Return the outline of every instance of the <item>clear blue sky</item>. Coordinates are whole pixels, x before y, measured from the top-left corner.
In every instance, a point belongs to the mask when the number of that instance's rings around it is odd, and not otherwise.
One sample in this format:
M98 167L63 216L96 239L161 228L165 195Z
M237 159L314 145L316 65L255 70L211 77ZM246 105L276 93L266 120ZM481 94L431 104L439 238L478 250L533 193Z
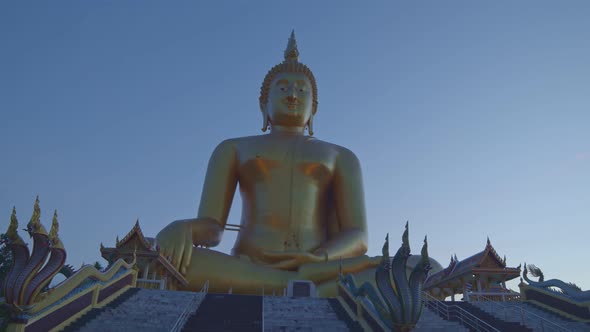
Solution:
M280 62L291 28L295 28L302 60L314 71L319 87L319 108L314 127L318 138L350 148L361 158L370 235L369 255L378 255L386 232L391 232L393 249L399 245L404 222L409 219L412 250L419 253L422 237L428 233L431 255L445 266L454 252L461 259L484 249L487 236L512 267L526 261L542 267L547 278L557 277L590 289L590 267L586 263L590 246L590 5L588 1L438 1L370 2L314 1L291 2L245 1L117 1L1 2L0 11L0 228L5 231L14 205L23 226L30 217L35 196L40 195L43 221L49 227L53 209L59 209L62 239L68 251L68 262L75 266L99 260L99 243L112 246L117 235L124 236L138 217L146 235L153 236L171 221L195 216L210 152L224 138L260 134L259 87L267 69ZM239 223L240 207L237 194L229 221ZM232 233L225 236L219 250L229 251L236 237Z

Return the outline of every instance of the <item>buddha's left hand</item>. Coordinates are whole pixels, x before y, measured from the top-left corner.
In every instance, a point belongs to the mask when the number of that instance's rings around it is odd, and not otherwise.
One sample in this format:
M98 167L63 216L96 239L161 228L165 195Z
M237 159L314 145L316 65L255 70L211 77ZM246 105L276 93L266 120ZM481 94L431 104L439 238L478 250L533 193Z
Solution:
M314 253L294 251L290 252L284 252L266 251L262 253L266 261L271 261L276 263L270 263L270 267L278 269L287 270L295 270L300 266L309 263L315 263L324 262L326 259L325 255L314 254Z

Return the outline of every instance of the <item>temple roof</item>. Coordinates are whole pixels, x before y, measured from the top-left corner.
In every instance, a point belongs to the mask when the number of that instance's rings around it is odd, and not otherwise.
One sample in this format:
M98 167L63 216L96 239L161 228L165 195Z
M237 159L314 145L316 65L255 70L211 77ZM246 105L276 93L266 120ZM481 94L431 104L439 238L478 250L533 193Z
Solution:
M143 233L139 224L139 220L137 220L134 226L121 241L117 240L116 243L116 248L120 248L131 242L132 239L137 238L137 242L143 247L136 249L141 250L156 251L155 240L156 239L144 237Z
M465 259L459 261L456 256L451 256L451 260L448 267L436 273L429 276L425 282L424 287L426 288L430 288L450 280L458 278L466 274L472 275L477 272L504 273L511 275L518 276L520 273L520 267L514 268L510 268L506 266L506 258L501 258L491 244L491 243L488 237L485 249Z
M111 257L127 257L134 254L138 257L145 257L152 261L158 262L162 266L183 285L186 286L188 283L182 274L164 257L159 253L159 249L154 238L144 236L139 224L139 220L137 220L134 226L125 236L121 241L117 237L115 248L110 248L104 247L102 243L100 249L102 257L111 262Z

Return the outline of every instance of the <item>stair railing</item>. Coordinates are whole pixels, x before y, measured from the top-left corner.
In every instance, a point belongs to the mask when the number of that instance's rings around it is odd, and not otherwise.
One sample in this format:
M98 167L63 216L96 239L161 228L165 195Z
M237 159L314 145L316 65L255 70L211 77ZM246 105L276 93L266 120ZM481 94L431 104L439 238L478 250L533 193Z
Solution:
M200 291L195 294L199 294L201 296L195 296L189 301L171 329L170 332L180 332L186 323L192 311L202 300L208 291L209 285L209 280L207 280Z
M513 305L508 306L485 296L478 296L478 302L483 302L486 307L489 303L490 312L492 315L496 312L501 312L504 316L504 320L508 321L508 315L510 312L519 314L521 325L531 327L540 327L542 332L559 331L567 332L570 330L545 318L523 308L522 303L518 304L517 308Z
M200 291L198 292L201 293L206 293L204 294L208 293L209 285L209 280L207 280L204 284Z
M449 305L433 297L427 293L422 293L424 304L426 307L434 311L438 315L451 321L451 318L457 318L462 325L470 328L478 332L502 332L457 305Z

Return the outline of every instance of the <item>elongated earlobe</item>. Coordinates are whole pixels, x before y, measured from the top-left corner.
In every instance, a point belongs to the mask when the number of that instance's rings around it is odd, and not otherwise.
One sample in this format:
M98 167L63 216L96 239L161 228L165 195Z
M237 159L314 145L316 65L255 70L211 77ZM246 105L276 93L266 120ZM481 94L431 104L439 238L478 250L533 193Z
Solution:
M267 111L262 111L263 119L263 125L261 130L264 132L266 132L268 129L269 125L268 116L266 112Z
M314 132L313 131L313 115L311 115L307 123L307 127L309 135L312 136L313 136Z

